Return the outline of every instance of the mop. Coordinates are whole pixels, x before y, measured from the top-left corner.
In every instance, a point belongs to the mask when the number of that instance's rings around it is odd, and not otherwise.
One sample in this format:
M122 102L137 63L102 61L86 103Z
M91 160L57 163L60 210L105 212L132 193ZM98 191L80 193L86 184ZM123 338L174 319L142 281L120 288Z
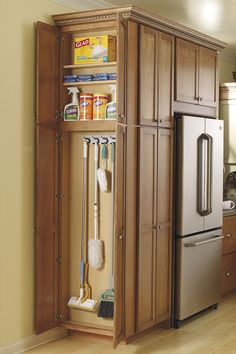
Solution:
M102 267L103 263L103 241L99 239L98 238L98 186L97 179L98 157L98 143L95 143L94 148L94 238L89 240L88 247L88 257L90 266L96 269L100 269Z
M114 200L115 178L115 144L114 141L111 145L111 151L112 173L112 234L111 247L110 274L110 289L107 289L102 295L100 301L100 306L98 312L98 317L109 318L113 318L114 308L114 267L113 263L114 259Z
M102 168L97 169L97 175L98 183L102 192L107 192L108 190L108 185L106 173L106 164L108 152L107 149L107 145L105 144L103 144L102 149Z
M91 289L88 282L88 264L85 260L84 251L84 245L86 244L85 240L86 222L87 198L87 164L88 148L86 140L83 144L83 183L82 206L82 227L81 248L81 252L80 275L80 297L71 297L67 305L72 308L85 310L90 311L95 311L96 305L97 305L97 301L90 298L91 296Z

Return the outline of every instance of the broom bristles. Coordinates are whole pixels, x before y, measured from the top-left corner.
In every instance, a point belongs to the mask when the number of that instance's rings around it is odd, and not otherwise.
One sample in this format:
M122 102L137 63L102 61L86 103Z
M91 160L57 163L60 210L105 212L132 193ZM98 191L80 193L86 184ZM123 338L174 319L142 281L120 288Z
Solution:
M114 310L114 302L112 301L101 301L97 316L99 317L108 318L113 318Z

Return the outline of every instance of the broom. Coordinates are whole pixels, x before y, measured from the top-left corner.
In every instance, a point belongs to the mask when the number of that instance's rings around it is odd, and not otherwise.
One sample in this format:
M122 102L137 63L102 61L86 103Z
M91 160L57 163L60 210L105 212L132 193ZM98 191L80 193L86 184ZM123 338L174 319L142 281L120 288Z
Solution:
M94 189L94 238L89 240L88 247L88 257L90 266L96 269L100 269L102 267L103 261L103 244L102 240L98 239L98 221L97 223L98 215L98 186L97 179L98 157L98 143L95 143L94 148L94 184L95 182Z
M114 256L114 200L115 178L115 144L114 141L111 145L111 151L112 173L112 231L111 250L110 271L110 289L107 289L102 295L100 301L100 306L98 312L98 317L109 318L113 318L114 308L114 268L113 264Z
M91 299L91 288L88 282L88 263L86 262L86 258L84 253L84 247L86 239L85 232L86 234L86 222L87 200L87 164L88 150L88 146L86 141L84 141L83 146L83 183L82 206L82 227L81 248L81 252L80 275L80 293L79 297L71 297L67 305L72 308L85 310L90 311L95 311L96 306L98 301Z

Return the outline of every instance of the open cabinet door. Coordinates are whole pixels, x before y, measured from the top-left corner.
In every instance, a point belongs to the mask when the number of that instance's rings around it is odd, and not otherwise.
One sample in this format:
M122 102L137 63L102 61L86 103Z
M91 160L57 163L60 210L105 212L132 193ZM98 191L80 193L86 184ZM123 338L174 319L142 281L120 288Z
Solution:
M36 332L40 333L57 326L58 322L58 233L58 206L59 202L58 185L58 140L57 136L58 124L56 117L56 113L59 105L59 87L58 83L59 61L59 46L57 38L58 32L58 28L41 23L37 23L37 88L36 111L36 202L35 210L36 255L36 289L35 312L35 322Z
M126 135L125 88L125 60L124 56L125 50L125 24L118 14L118 37L117 50L118 72L118 84L117 91L118 95L117 99L118 107L117 111L118 115L118 119L116 141L116 155L115 198L115 231L114 268L115 272L114 274L115 294L114 317L114 333L113 342L114 348L123 339L124 321L124 227L125 219L124 221L125 209L125 186L124 182L125 170L125 151Z

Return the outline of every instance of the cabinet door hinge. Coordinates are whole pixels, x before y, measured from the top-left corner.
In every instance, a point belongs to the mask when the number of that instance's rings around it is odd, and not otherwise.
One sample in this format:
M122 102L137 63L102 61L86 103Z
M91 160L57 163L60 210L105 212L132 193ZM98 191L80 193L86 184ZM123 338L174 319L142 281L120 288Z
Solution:
M62 263L63 259L63 257L62 256L58 256L57 258L56 256L56 262L58 263Z
M57 192L56 194L56 198L60 199L63 198L63 193Z
M62 142L64 138L63 137L63 136L57 134L56 137L56 141L57 143Z
M61 34L57 34L57 41L60 42L63 40L63 36Z
M56 119L59 120L62 118L64 118L64 116L63 112L57 111L56 112Z
M57 315L56 313L56 318L58 319L62 319L63 317L63 315L58 313Z

